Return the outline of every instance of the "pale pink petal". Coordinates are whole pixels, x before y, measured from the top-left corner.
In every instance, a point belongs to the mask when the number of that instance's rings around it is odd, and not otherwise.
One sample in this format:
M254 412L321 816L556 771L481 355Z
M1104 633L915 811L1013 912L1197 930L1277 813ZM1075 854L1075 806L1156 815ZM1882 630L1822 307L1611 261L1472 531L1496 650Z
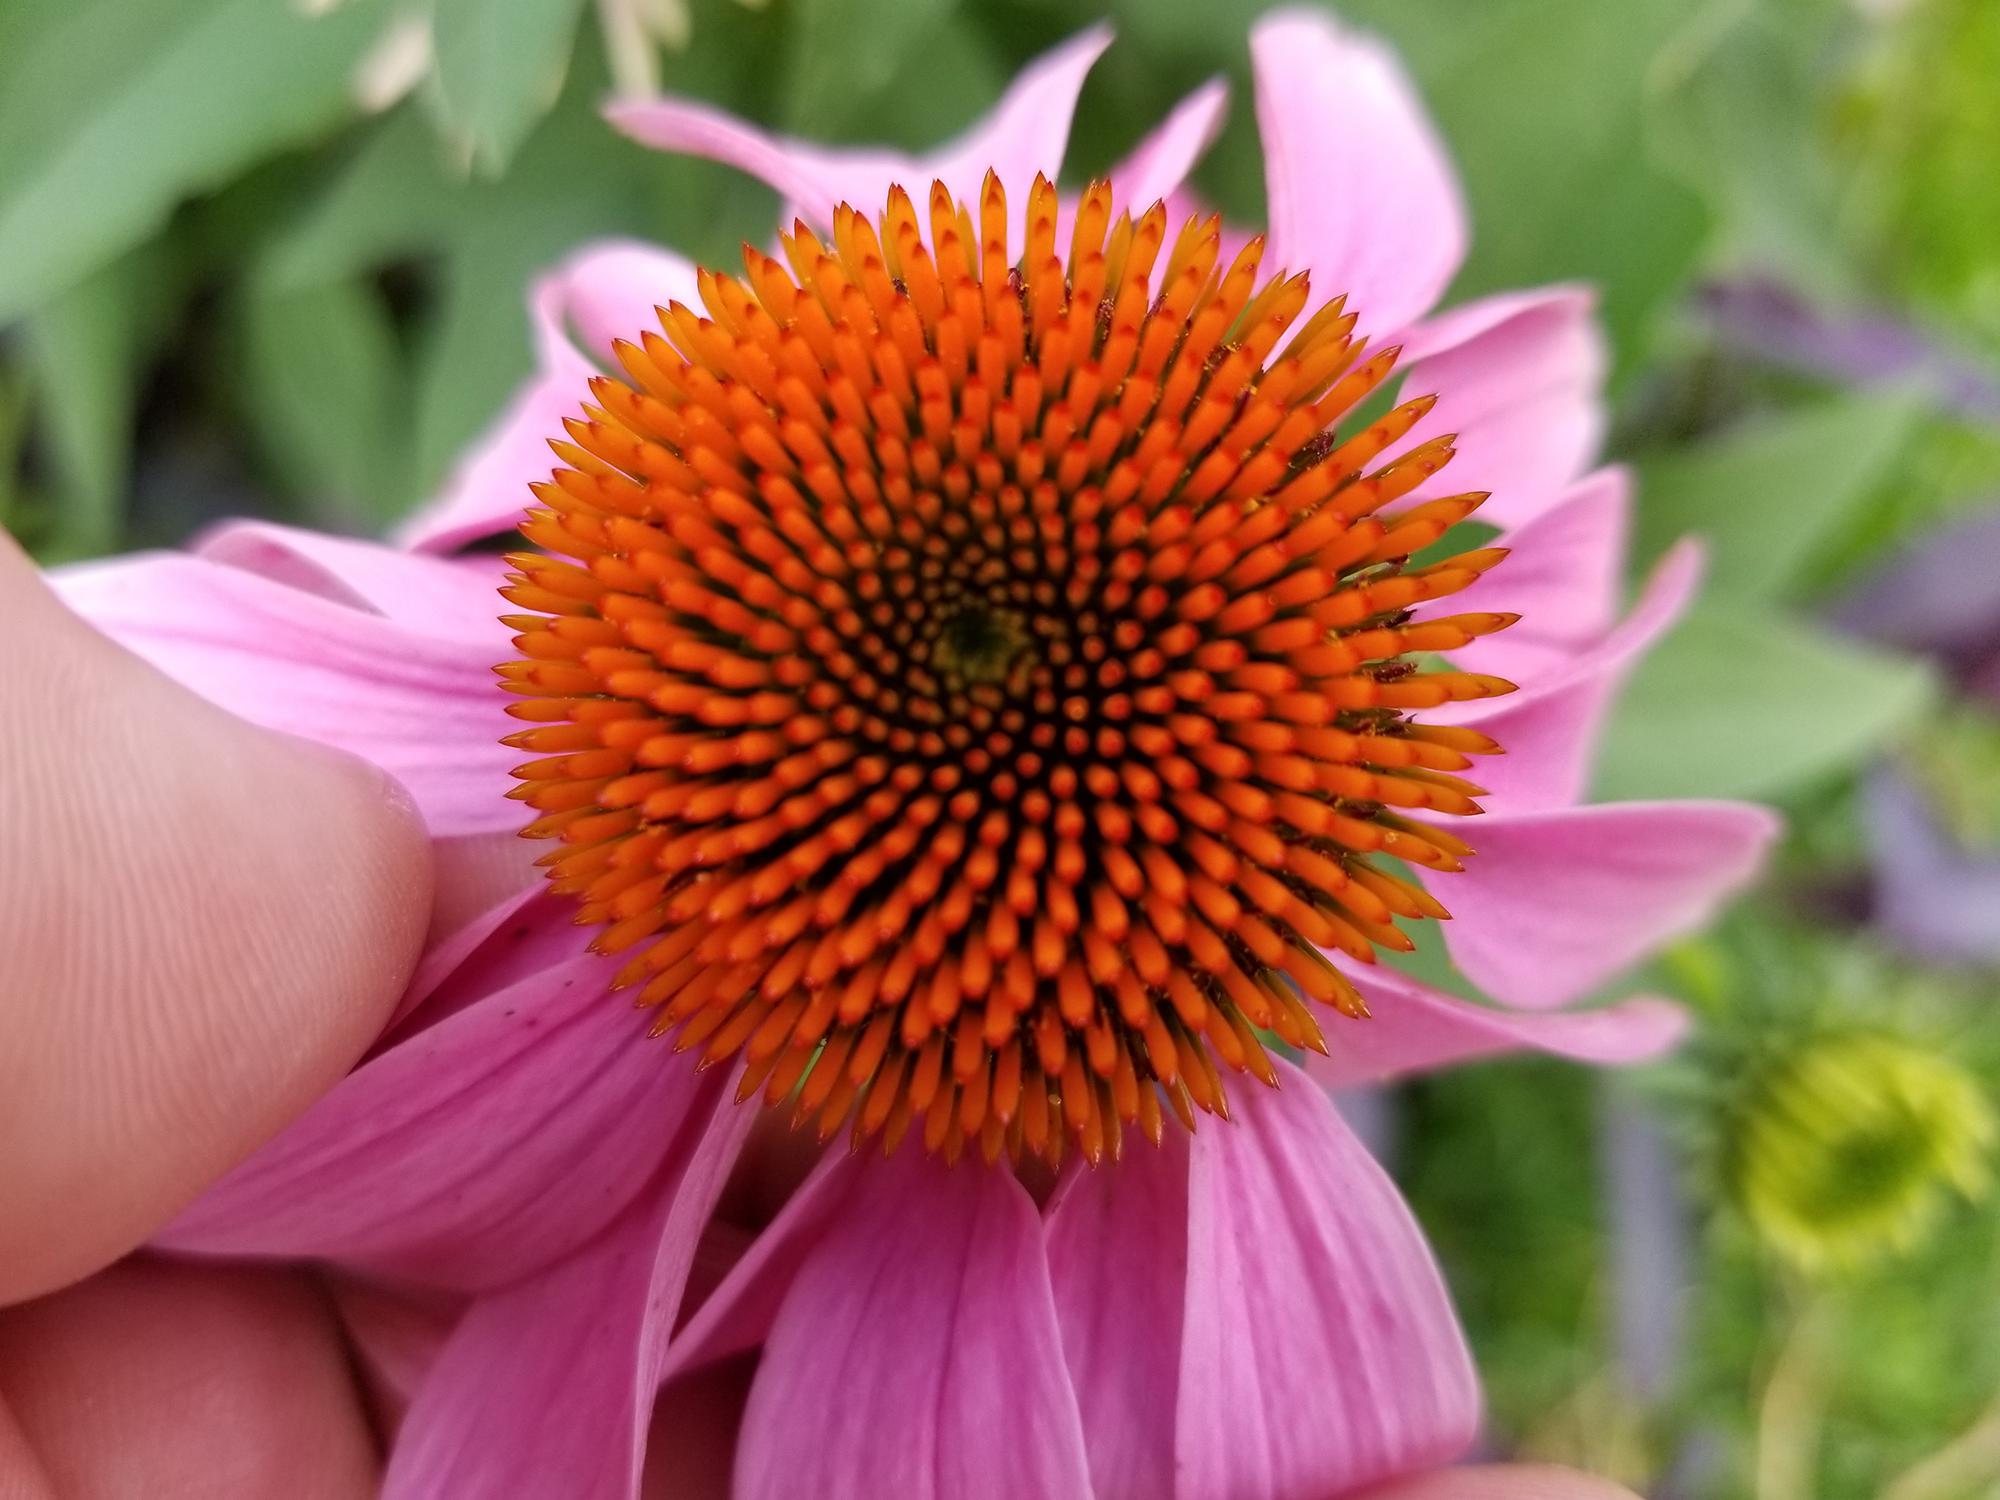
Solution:
M1116 207L1142 214L1155 200L1173 200L1198 161L1204 155L1220 131L1228 105L1228 86L1220 79L1207 82L1180 101L1161 124L1154 128L1110 174ZM1066 245L1067 241L1059 231L1057 244ZM1180 220L1176 217L1169 229L1176 229Z
M1314 12L1295 9L1272 13L1252 28L1251 50L1271 224L1269 267L1309 272L1315 296L1322 301L1342 293L1378 346L1430 311L1464 258L1468 235L1465 209L1449 157L1408 77L1387 45Z
M1607 632L1615 619L1624 576L1631 512L1631 483L1627 471L1613 467L1596 472L1570 488L1556 505L1499 539L1511 551L1506 559L1450 601L1449 612L1512 612L1522 616L1516 624L1456 653L1466 666L1527 684L1561 666Z
M1188 1189L1187 1280L1176 1419L1176 1500L1282 1500L1343 1495L1380 1480L1448 1462L1470 1445L1480 1419L1477 1381L1449 1299L1421 1231L1390 1181L1340 1119L1323 1091L1297 1070L1281 1063L1282 1088L1244 1087L1232 1091L1232 1123L1200 1129L1192 1143ZM1154 1248L1134 1241L1126 1255L1133 1275L1143 1275Z
M1608 358L1591 291L1576 286L1497 295L1464 305L1426 323L1406 344L1405 393L1438 395L1438 407L1411 437L1414 442L1444 432L1457 433L1456 457L1421 495L1491 491L1478 517L1505 530L1525 524L1557 503L1567 486L1585 472L1603 439L1606 420L1603 390Z
M644 1445L663 1355L702 1226L711 1215L754 1112L727 1108L679 1139L635 1128L645 1115L628 1122L628 1130L651 1137L658 1169L646 1194L578 1253L530 1278L474 1300L417 1393L393 1448L382 1491L386 1500L495 1495L560 1496L567 1500L628 1500L637 1493Z
M1308 1054L1305 1070L1326 1087L1343 1088L1437 1070L1469 1060L1520 1050L1537 1051L1591 1064L1620 1065L1651 1060L1671 1049L1686 1032L1687 1018L1681 1007L1665 999L1644 996L1595 1010L1539 1014L1502 1010L1450 996L1380 966L1349 965L1344 970L1360 990L1372 1013L1366 1018L1330 1017L1322 1022L1329 1055Z
M637 342L642 332L659 330L656 309L676 301L700 310L696 267L685 258L656 246L635 240L607 240L588 245L565 260L555 273L563 289L563 312L582 347L615 374L618 369L613 349L614 341ZM562 437L559 427L549 436Z
M791 1500L798 1496L892 1496L918 1500L977 1495L1089 1500L1082 1422L1063 1362L1040 1216L1012 1172L972 1163L950 1168L912 1148L887 1162L871 1161L787 1292L768 1336L743 1419L734 1489L741 1500Z
M1573 1002L1670 940L1705 925L1724 901L1756 874L1780 824L1769 810L1742 803L1686 801L1602 805L1483 817L1469 834L1477 851L1463 874L1422 874L1426 884L1453 912L1442 933L1457 967L1476 986L1504 1003L1539 1009Z
M1110 1497L1174 1495L1174 1422L1180 1387L1183 1309L1187 1294L1188 1161L1191 1137L1171 1129L1156 1150L1135 1137L1116 1169L1093 1169L1074 1163L1049 1207L1047 1232L1050 1273L1064 1350L1082 1418L1094 1495Z
M1426 716L1435 722L1467 725L1488 734L1503 746L1505 754L1479 758L1470 775L1488 791L1481 801L1489 816L1573 806L1585 795L1602 724L1620 688L1639 659L1678 621L1698 590L1703 555L1696 542L1681 543L1662 560L1631 613L1597 643L1508 695L1442 708ZM1477 847L1484 821L1466 832Z
M645 1036L651 1017L606 988L618 961L583 955L521 976L375 1054L291 1126L198 1199L156 1241L164 1247L219 1255L319 1259L413 1283L462 1290L497 1286L573 1252L614 1218L676 1144L696 1140L728 1096L722 1070L697 1074L692 1060ZM525 925L583 940L569 925L568 904L553 899ZM536 952L534 936L525 932L508 939Z
M496 624L498 615L510 608L497 592L504 581L505 563L496 555L438 559L380 544L247 519L228 521L208 531L190 548L195 554L349 606L374 612L426 634L477 643L484 652L505 648L508 633Z
M497 742L512 727L492 667L512 655L505 628L493 617L488 641L468 634L440 637L223 564L185 555L138 555L60 570L52 578L59 594L89 622L200 695L254 722L351 751L387 770L409 790L433 835L515 830L522 824L519 806L504 799L520 755Z
M1109 29L1099 25L1083 32L1024 67L992 112L963 136L918 159L882 149L839 149L773 136L710 106L675 98L610 104L605 113L615 127L644 145L723 161L763 180L784 196L789 210L825 228L836 204L845 202L871 213L879 210L892 183L904 186L920 203L932 180L942 180L958 198L975 203L986 170L995 170L1018 210L1037 172L1055 180L1060 167L1077 98L1087 73L1110 41Z
M581 416L590 378L599 369L571 343L565 329L569 292L560 269L541 278L531 290L528 308L538 367L495 420L463 453L438 494L394 531L396 544L417 551L442 552L513 530L533 500L529 485L547 480L557 465L548 442L564 437L563 419Z

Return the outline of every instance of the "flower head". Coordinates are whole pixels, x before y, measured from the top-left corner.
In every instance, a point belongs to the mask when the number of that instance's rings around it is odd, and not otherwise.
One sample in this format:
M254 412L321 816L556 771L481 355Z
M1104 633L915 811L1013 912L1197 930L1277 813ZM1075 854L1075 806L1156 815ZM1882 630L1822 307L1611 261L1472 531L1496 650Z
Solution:
M1468 756L1496 748L1476 729L1413 723L1407 712L1507 691L1500 678L1415 665L1513 622L1507 613L1413 614L1466 588L1505 553L1495 548L1411 563L1486 498L1477 492L1402 504L1452 456L1448 435L1376 464L1434 404L1408 399L1374 422L1344 423L1392 370L1398 350L1371 351L1335 298L1279 345L1312 298L1305 274L1262 278L1260 239L1224 261L1214 218L1170 231L1164 204L1117 218L1108 185L1084 193L1061 258L1056 190L1038 177L1028 198L1026 246L1010 249L1003 186L989 173L976 214L935 184L925 230L910 196L893 188L879 226L843 205L827 245L801 222L782 240L786 263L749 250L745 280L703 273L704 317L676 301L653 332L615 346L632 385L601 376L522 532L545 550L511 556L522 660L500 670L531 728L509 742L544 756L517 770L558 889L579 895L601 951L633 953L618 979L707 1062L744 1053L743 1085L831 1129L850 1112L891 1151L916 1120L929 1148L1054 1153L1067 1129L1091 1159L1117 1152L1125 1121L1159 1139L1161 1093L1180 1119L1227 1110L1215 1060L1276 1082L1259 1033L1324 1052L1304 996L1353 1016L1366 1007L1323 949L1363 962L1411 944L1394 922L1446 913L1382 859L1454 871L1468 846L1425 814L1476 813Z
M1746 1089L1726 1151L1730 1186L1756 1230L1783 1256L1806 1269L1817 1271L1855 1266L1913 1247L1933 1225L1953 1194L1976 1200L1990 1186L1990 1157L2000 1126L1976 1079L1942 1053L1890 1035L1838 1031L1812 1040L1768 1065Z
M1502 294L1432 316L1465 245L1464 213L1441 145L1391 54L1314 13L1267 16L1252 34L1277 277L1244 235L1191 214L1180 184L1220 120L1221 88L1198 90L1058 226L1053 181L1078 88L1108 36L1089 32L1027 68L986 122L925 161L776 139L689 100L615 106L621 130L761 171L810 227L732 281L640 244L586 247L533 288L541 367L397 550L247 524L183 556L123 560L63 580L76 607L178 678L243 715L359 751L409 787L462 913L444 917L393 1028L348 1079L161 1236L179 1252L301 1258L441 1295L446 1311L423 1350L363 1336L411 1399L384 1481L389 1494L635 1494L655 1397L714 1362L755 1356L732 1480L737 1495L1335 1497L1453 1459L1478 1425L1471 1361L1417 1224L1320 1089L1529 1045L1600 1063L1655 1054L1679 1029L1661 1001L1562 1012L1705 915L1755 868L1773 822L1732 803L1581 806L1596 729L1623 674L1687 601L1696 559L1679 549L1618 618L1627 487L1617 472L1584 475L1601 426L1602 351L1582 288ZM1084 1146L1046 1197L1007 1170L948 1171L911 1140L889 1160L831 1150L744 1250L718 1205L754 1113L726 1102L739 1075L831 1122L881 1109L950 1151L1007 1149L1039 1098L1048 1138ZM505 774L523 752L497 745L498 559L457 549L515 527L534 482L544 504L513 567L529 800L565 897L534 891ZM1169 1132L1110 1172L1080 1169L1158 1101L1198 1106L1237 1058L1285 1085L1234 1091L1230 1128ZM1366 961L1443 892L1451 958L1498 1006L1460 1000ZM1428 472L1448 449L1482 486L1510 560L1409 558L1471 505ZM1408 390L1440 394L1455 440L1421 400L1321 435L1386 368L1381 345L1402 344ZM698 1076L635 1041L655 1019L738 1063ZM948 194L867 220L845 208L937 179ZM477 864L521 880L489 903L451 873ZM1270 1037L1304 1039L1317 1078L1261 1051ZM1476 861L1447 828L1478 799ZM604 997L621 968L653 1018ZM581 953L579 914L619 954ZM1493 740L1476 790L1454 779ZM724 1246L720 1285L690 1274ZM1405 670L1440 647L1449 669Z

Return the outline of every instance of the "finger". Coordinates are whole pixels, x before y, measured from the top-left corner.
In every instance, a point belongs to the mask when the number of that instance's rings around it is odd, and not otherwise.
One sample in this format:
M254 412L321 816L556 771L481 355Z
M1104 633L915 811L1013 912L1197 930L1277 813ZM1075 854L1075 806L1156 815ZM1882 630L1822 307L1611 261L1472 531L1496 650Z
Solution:
M44 1299L0 1311L0 1394L54 1494L77 1500L130 1495L280 1497L284 1500L358 1500L375 1492L377 1458L333 1316L326 1302L302 1273L149 1261L142 1257ZM9 1493L12 1476L0 1468L0 1493Z
M1637 1500L1631 1491L1621 1486L1564 1469L1537 1465L1517 1465L1444 1470L1368 1492L1361 1500Z
M332 1084L374 1037L411 970L428 915L431 866L422 830L407 800L385 775L347 756L251 726L192 695L71 616L0 532L0 674L8 709L0 718L0 1181L0 1304L62 1285L119 1257Z

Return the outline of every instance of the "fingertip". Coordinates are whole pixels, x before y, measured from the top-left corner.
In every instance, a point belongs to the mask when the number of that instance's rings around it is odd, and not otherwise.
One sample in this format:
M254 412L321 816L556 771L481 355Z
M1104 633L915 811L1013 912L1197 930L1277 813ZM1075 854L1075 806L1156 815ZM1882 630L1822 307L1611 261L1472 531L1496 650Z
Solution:
M193 695L71 616L31 573L15 580L19 556L0 560L0 624L31 647L7 667L11 700L26 707L0 724L0 903L19 939L0 947L0 989L14 1000L13 1036L0 1054L0 1302L36 1295L87 1274L125 1253L334 1083L378 1034L415 965L430 912L432 876L428 841L411 799L382 771L344 753L253 726Z

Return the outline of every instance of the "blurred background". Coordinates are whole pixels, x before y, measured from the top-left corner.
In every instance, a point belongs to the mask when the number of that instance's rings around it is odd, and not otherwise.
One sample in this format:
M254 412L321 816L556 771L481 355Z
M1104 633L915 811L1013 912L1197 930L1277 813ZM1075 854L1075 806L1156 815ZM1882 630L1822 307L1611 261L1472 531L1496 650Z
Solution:
M1699 1038L1672 1063L1618 1077L1526 1060L1476 1067L1358 1105L1444 1257L1490 1385L1493 1449L1612 1472L1660 1500L1948 1500L2000 1494L2000 1201L1990 1191L2000 1048L2000 3L1962 0L1350 0L1340 12L1397 42L1456 151L1474 209L1475 244L1454 296L1570 278L1597 284L1616 351L1614 454L1642 476L1637 567L1689 530L1708 537L1713 571L1702 603L1644 667L1618 709L1598 774L1599 796L1753 796L1783 808L1791 831L1771 878L1712 933L1622 984L1678 995L1701 1015ZM1258 220L1262 195L1244 46L1254 0L649 0L0 0L0 519L48 562L181 541L213 518L246 512L337 531L378 532L428 494L530 366L522 293L532 274L591 237L638 234L716 261L769 231L776 199L735 172L651 154L612 135L594 110L612 92L685 91L798 135L923 147L970 123L1023 60L1107 12L1120 38L1087 87L1068 163L1072 177L1109 166L1179 94L1216 72L1236 81L1236 109L1198 184L1235 219Z

